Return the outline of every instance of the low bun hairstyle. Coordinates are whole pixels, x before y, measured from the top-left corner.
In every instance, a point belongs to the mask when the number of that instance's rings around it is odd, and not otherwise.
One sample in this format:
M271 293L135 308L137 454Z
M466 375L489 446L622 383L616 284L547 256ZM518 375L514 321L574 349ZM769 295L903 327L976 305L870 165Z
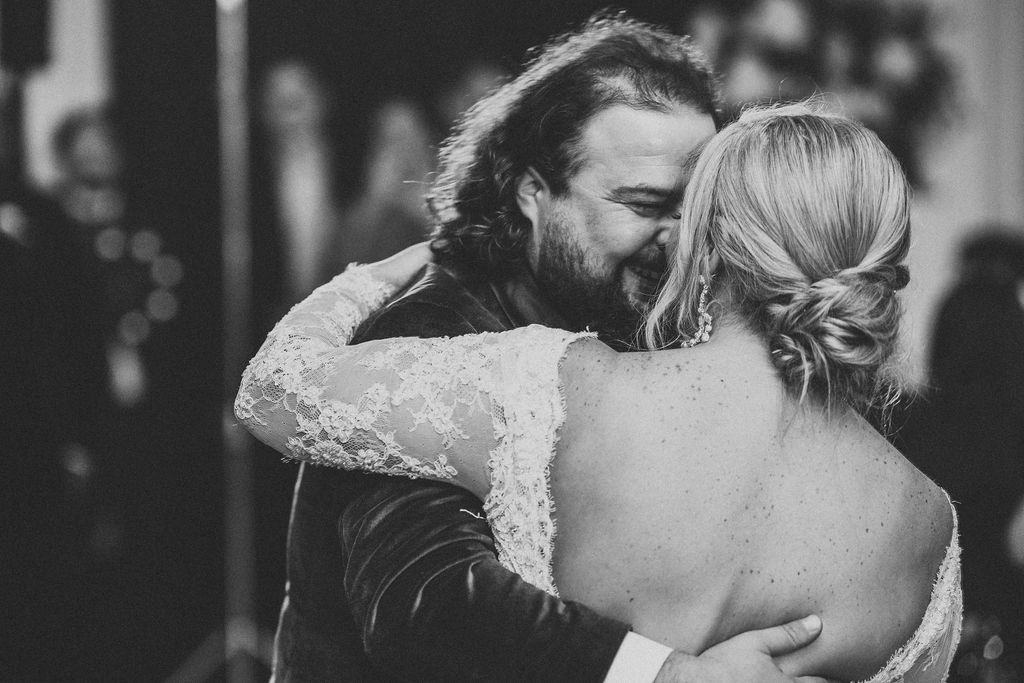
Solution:
M901 306L895 292L908 284L908 271L903 263L909 247L909 202L907 181L896 159L875 134L850 119L821 111L817 105L805 103L749 110L708 144L695 168L685 195L680 237L667 281L647 321L645 336L650 348L665 348L691 336L698 325L696 303L712 249L720 256L722 266L714 287L728 287L735 314L765 339L772 360L788 389L801 401L810 395L830 406L845 402L860 410L888 405L898 397L900 384L891 366L897 345Z

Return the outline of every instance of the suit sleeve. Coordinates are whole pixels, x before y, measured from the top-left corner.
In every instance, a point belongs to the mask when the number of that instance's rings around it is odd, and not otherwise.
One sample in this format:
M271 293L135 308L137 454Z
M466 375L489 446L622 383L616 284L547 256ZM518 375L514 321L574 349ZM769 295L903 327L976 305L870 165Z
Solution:
M345 506L338 529L345 559L344 585L368 655L378 666L400 677L420 681L603 681L629 629L628 625L601 616L582 605L562 601L522 580L499 563L479 499L462 489L442 483L386 478ZM453 309L412 301L390 309L356 333L357 342L415 333L420 336L460 335L480 331Z
M530 585L499 564L479 500L461 489L445 484L391 478L346 506L338 528L345 558L344 585L369 657L379 666L397 676L418 681L603 681L628 630L628 626L600 616L582 605L562 601Z

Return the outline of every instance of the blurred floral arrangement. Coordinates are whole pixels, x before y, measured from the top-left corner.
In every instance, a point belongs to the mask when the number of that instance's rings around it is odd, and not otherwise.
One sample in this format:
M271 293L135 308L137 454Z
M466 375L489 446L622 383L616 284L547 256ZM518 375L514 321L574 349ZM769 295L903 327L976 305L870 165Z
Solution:
M790 101L818 94L836 101L841 111L873 129L901 161L912 184L924 185L920 154L926 136L950 117L954 107L954 82L951 64L936 44L936 13L919 0L707 0L690 5L679 28L690 35L712 60L723 77L723 89L727 106L734 112L746 104Z

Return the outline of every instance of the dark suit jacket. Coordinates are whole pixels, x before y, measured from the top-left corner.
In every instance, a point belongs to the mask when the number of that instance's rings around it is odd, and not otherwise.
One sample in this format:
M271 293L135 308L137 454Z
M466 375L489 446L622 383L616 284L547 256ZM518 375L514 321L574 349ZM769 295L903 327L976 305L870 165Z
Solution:
M276 681L421 681L602 681L629 627L600 616L581 605L561 601L525 582L499 564L479 500L461 489L446 484L303 466L296 487L289 533L288 590L278 628L274 667ZM423 277L358 331L354 341L400 336L451 336L484 331L499 331L532 323L564 326L562 319L545 305L528 273L497 281L430 265Z

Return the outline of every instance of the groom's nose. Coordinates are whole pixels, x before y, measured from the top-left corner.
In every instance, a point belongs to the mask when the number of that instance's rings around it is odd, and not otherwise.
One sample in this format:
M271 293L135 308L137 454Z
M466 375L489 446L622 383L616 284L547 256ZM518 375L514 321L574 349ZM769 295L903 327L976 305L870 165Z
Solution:
M677 222L673 222L671 225L667 223L660 226L654 237L654 242L658 248L663 251L665 250L671 235L672 230L676 228Z

